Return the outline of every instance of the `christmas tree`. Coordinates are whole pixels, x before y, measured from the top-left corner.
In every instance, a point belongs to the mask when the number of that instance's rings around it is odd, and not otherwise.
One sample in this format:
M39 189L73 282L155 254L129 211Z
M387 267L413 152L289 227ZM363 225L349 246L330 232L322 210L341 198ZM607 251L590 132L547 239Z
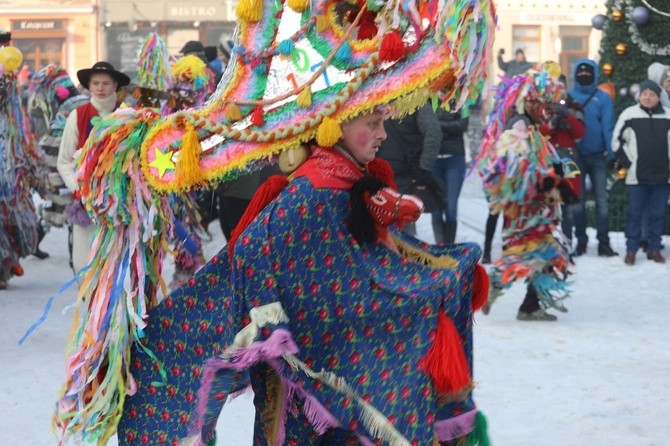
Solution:
M666 65L670 65L670 0L607 0L607 15L598 15L593 18L593 26L598 29L603 29L600 51L600 72L601 88L614 96L614 104L617 115L625 108L635 103L634 97L639 91L639 82L647 79L647 69L654 61Z

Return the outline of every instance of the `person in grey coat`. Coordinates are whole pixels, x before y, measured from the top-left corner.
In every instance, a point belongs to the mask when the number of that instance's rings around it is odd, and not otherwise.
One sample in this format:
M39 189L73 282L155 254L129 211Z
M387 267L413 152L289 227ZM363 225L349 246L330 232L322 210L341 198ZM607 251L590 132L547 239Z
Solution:
M503 61L504 49L501 48L498 52L497 58L497 62L500 70L504 71L505 78L511 78L524 72L533 66L533 63L531 63L526 60L524 51L520 48L515 51L515 58L507 62Z

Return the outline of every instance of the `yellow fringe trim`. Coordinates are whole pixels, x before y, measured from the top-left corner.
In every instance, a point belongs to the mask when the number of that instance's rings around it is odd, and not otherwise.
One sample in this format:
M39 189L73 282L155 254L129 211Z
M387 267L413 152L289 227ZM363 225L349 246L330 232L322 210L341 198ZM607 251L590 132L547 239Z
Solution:
M439 257L433 255L416 247L412 246L396 237L392 238L399 251L402 256L415 263L435 268L446 269L452 269L458 267L458 262L452 257L448 255L439 256Z
M236 104L232 103L231 103L227 105L225 112L226 118L230 120L231 122L235 122L241 120L242 118L242 114L240 109Z
M327 30L331 28L331 24L330 20L327 15L318 15L316 18L316 30L318 33L322 33Z
M301 13L306 10L309 6L309 0L288 0L288 6L295 11L299 13Z

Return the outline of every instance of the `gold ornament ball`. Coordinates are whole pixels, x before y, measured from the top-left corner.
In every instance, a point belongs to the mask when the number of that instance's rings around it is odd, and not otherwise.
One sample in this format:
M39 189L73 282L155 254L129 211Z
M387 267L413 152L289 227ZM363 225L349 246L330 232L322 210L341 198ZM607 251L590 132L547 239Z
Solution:
M622 20L624 16L623 12L620 10L616 10L612 12L612 19L616 22L618 22Z
M615 51L617 55L625 55L627 52L627 45L623 43L620 43L615 46Z
M603 73L608 76L609 76L613 73L614 69L614 67L609 63L605 63L602 67Z

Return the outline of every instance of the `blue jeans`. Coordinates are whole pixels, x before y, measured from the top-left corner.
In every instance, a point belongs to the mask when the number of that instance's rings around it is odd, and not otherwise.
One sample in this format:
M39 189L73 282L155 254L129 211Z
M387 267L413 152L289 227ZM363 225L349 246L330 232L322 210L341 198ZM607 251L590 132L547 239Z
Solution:
M646 209L648 218L647 231L648 251L659 251L661 244L661 238L666 221L666 209L670 192L670 185L666 184L659 185L627 185L627 192L628 204L625 227L626 245L627 252L637 252L639 246L643 214Z
M586 200L586 176L588 175L592 185L596 211L596 222L597 238L600 244L605 245L609 245L609 218L608 201L607 180L608 172L607 159L604 154L596 154L594 155L580 155L577 161L577 163L581 171L581 181L582 195L579 203L570 206L566 216L568 219L572 217L574 223L575 233L578 245L586 246L588 242L588 237L586 233L587 221L585 204ZM564 228L569 225L569 221L564 221ZM567 231L565 235L571 235L571 231Z
M440 179L445 187L446 201L446 209L441 212L436 212L432 213L432 222L456 222L458 211L458 200L464 179L465 171L465 156L455 155L447 158L438 158L435 162L433 169L435 176Z

